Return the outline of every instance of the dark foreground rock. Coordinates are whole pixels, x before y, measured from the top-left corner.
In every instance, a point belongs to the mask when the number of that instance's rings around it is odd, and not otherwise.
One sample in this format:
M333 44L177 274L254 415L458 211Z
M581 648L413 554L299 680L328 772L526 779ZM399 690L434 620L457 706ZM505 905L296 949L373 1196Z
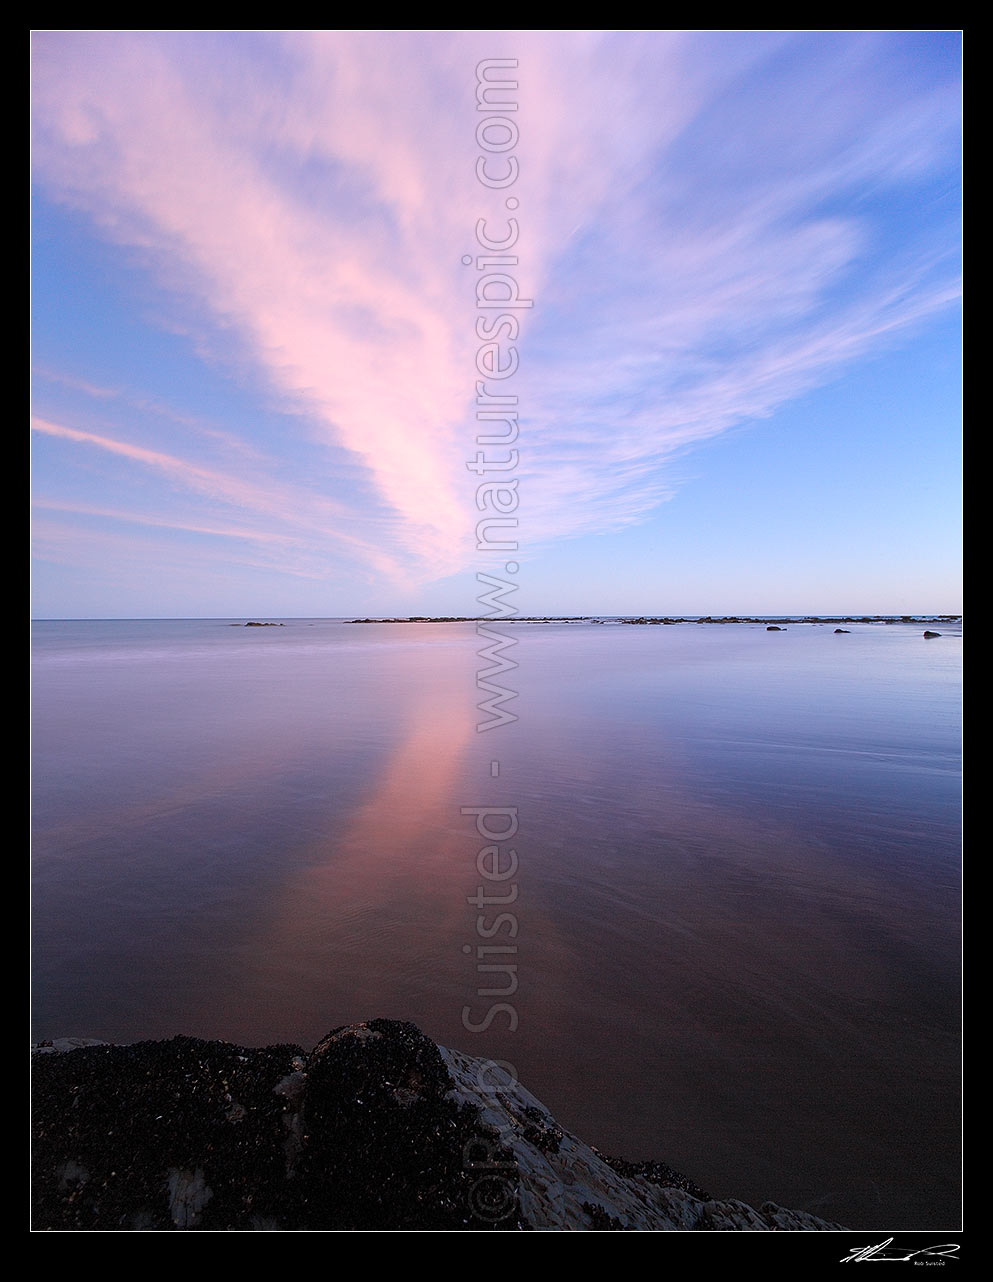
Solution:
M128 1046L86 1045L64 1050L59 1042L34 1058L34 1229L71 1231L212 1230L522 1231L529 1230L631 1231L830 1230L839 1226L767 1203L759 1211L733 1200L716 1201L662 1162L632 1163L606 1157L561 1128L539 1101L492 1063L439 1047L408 1022L377 1020L334 1030L309 1054L294 1045L252 1049L183 1037Z

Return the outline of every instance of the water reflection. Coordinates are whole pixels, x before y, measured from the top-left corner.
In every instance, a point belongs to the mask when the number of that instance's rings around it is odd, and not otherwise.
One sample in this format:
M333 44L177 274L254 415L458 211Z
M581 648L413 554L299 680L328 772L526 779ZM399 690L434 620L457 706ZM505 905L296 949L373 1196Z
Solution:
M267 958L290 958L297 976L293 986L297 1020L317 1026L382 1015L408 1018L429 1013L440 996L454 1008L460 966L453 943L461 934L465 918L455 891L464 883L465 839L459 822L458 787L475 724L461 690L441 679L397 703L394 731L399 738L369 794L351 813L343 812L329 795L323 836L293 857L294 871L280 888L272 917L258 946ZM275 989L285 987L277 970ZM268 966L262 982L273 981Z
M514 1062L524 1082L569 1125L608 1151L669 1161L718 1194L783 1202L861 1227L953 1228L957 1222L957 660L903 629L836 637L791 631L770 642L762 630L545 628L521 632L519 723L488 736L475 733L476 640L470 627L332 628L250 637L203 631L177 662L166 634L62 653L36 677L36 1001L39 1035L104 1036L118 1041L183 1032L255 1044L284 1039L311 1045L332 1025L381 1015L413 1019L440 1041ZM470 1035L460 1016L482 985L474 964L478 837L462 806L512 804L520 815L516 1009L520 1025Z

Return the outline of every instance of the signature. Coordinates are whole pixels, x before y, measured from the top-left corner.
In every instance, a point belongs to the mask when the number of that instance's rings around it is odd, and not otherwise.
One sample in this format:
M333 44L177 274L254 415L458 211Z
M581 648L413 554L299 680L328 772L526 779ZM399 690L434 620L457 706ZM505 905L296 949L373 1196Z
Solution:
M959 1250L959 1244L941 1244L903 1253L904 1248L897 1247L887 1251L893 1241L891 1237L878 1245L859 1248L842 1258L840 1262L910 1261L918 1256L935 1256L953 1258Z

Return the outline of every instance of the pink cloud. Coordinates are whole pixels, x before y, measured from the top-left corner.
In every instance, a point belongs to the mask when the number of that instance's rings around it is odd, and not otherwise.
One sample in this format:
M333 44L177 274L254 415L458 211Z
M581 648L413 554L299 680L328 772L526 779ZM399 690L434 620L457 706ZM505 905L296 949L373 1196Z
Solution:
M788 34L760 33L734 44L699 33L487 32L286 32L249 42L220 34L82 32L35 36L36 163L42 180L57 197L89 212L108 236L139 248L164 283L193 297L233 333L282 403L329 443L351 452L392 514L358 550L370 564L429 577L451 573L473 559L473 485L463 461L473 455L474 269L460 266L478 218L496 207L474 178L475 61L497 55L519 57L521 283L539 307L524 319L520 383L528 514L536 536L548 538L635 520L672 491L666 458L749 417L763 414L942 308L954 292L947 279L936 280L934 243L865 273L871 238L864 218L814 211L836 191L859 183L867 190L922 174L942 151L954 108L940 96L871 101L864 88L878 47L873 36L852 40L849 64L812 67L797 109L812 95L832 106L795 128L783 102L753 103L733 149L718 134L687 163L678 148L768 56L790 42ZM293 496L150 450L50 424L40 430L117 453L218 501L286 518ZM343 510L310 500L295 523L330 529ZM559 335L540 328L551 311L566 320ZM789 145L790 164L777 165L776 147Z
M304 541L316 550L322 544L338 546L392 580L402 582L408 573L405 568L375 545L343 528L349 515L333 502L282 486L270 480L257 482L202 466L174 456L97 434L34 417L31 425L34 430L45 435L96 448L163 473L176 484L210 499L266 518L284 529L284 534L272 529L257 537L259 541L297 542L293 535L305 535ZM168 520L148 517L145 523L165 526L173 523ZM315 571L308 569L306 577L315 577ZM203 532L220 532L213 528Z
M95 516L122 522L210 535L225 538L284 545L296 542L292 537L258 529L244 529L203 525L157 517L148 513L129 512L83 504L76 504L41 498L32 499L32 505L38 508L78 515Z

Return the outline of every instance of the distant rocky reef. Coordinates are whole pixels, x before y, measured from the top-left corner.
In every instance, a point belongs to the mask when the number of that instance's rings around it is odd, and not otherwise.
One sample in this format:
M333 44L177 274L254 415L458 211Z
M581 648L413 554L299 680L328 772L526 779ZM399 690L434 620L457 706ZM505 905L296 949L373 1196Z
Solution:
M958 623L963 620L961 615L877 616L792 616L779 618L752 616L677 616L527 616L511 615L499 619L499 623L572 624L580 623L641 625L710 624L759 624L767 626L767 630L784 630L782 625L797 624L865 623L871 624L918 623ZM362 624L385 623L449 623L494 622L494 616L424 616L364 618L345 619L346 623ZM780 625L778 629L767 625Z
M565 1130L536 1098L492 1063L438 1046L408 1022L374 1020L333 1030L309 1053L288 1044L255 1049L185 1037L123 1046L58 1041L37 1047L33 1062L34 1094L33 1229L63 1231L349 1231L822 1231L841 1227L767 1202L757 1210L736 1200L717 1200L660 1161L635 1163L607 1157Z

